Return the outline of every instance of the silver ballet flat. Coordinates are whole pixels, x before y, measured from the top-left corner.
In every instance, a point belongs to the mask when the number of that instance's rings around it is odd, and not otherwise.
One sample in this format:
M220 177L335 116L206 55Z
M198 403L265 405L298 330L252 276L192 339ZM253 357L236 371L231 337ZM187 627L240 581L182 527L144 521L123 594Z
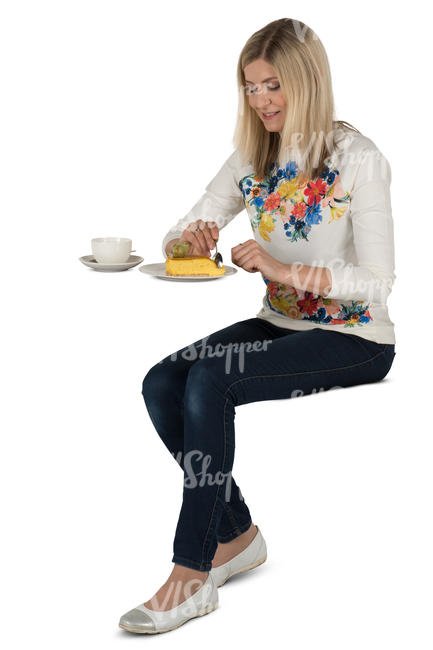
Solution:
M255 536L247 547L233 558L220 566L212 568L210 572L218 588L222 586L231 576L248 571L264 563L267 558L267 549L265 541L258 526L257 527L257 532Z
M193 618L205 615L215 610L218 606L218 594L217 587L210 572L207 579L199 589L190 597L184 601L178 606L165 611L158 611L152 610L141 604L124 614L119 621L119 627L130 632L145 634L152 634L170 631L180 626L187 621Z

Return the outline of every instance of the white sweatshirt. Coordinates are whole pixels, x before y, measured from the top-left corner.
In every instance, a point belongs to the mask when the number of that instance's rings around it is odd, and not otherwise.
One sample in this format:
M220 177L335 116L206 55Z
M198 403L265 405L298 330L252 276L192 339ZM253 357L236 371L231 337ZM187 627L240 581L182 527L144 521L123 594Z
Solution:
M254 238L268 253L281 262L329 268L332 278L332 289L326 296L305 292L290 285L271 282L261 273L267 289L256 317L263 318L280 327L298 330L318 328L353 334L378 343L395 344L394 323L390 320L386 303L395 279L394 233L390 194L391 172L389 163L370 138L352 131L339 128L337 146L327 162L328 170L318 181L300 182L297 163L291 160L282 169L274 162L266 178L259 178L252 167L243 161L236 148L206 187L205 192L188 214L174 225L164 237L162 245L163 254L166 259L165 246L169 240L180 237L188 224L199 219L216 222L220 230L246 207Z

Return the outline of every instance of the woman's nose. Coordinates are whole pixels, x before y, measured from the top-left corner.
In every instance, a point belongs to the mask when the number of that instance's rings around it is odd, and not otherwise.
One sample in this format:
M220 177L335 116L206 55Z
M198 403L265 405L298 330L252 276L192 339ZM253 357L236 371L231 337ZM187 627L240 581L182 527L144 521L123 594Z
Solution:
M265 107L271 103L269 95L265 88L264 90L257 91L259 92L255 95L255 104L257 108L260 108Z

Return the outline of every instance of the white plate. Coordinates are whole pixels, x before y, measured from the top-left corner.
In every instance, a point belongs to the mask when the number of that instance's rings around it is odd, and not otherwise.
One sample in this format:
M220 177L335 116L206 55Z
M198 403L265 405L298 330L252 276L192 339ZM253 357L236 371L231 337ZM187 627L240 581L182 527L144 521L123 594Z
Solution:
M225 277L229 275L232 275L237 272L236 268L224 264L225 268L225 274L218 276L196 275L187 275L177 276L167 275L165 268L165 262L157 263L142 265L138 270L142 272L162 279L180 281L200 281L213 280Z
M130 255L128 261L121 263L98 263L92 254L80 257L79 260L85 265L97 271L110 272L123 271L133 267L143 262L143 257L138 256L134 255Z

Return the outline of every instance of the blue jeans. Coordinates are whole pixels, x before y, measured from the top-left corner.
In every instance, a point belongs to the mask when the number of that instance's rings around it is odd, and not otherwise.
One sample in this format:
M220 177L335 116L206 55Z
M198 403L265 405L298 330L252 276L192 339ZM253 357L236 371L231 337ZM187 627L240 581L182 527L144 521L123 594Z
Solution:
M235 406L258 401L289 398L331 389L379 381L389 373L395 354L394 344L380 344L363 339L356 335L317 328L305 332L278 327L261 318L254 317L231 324L171 354L150 369L143 380L142 393L150 418L162 440L184 472L183 498L173 544L173 562L196 570L209 571L218 543L230 541L248 529L252 522L250 511L232 474L235 446Z

